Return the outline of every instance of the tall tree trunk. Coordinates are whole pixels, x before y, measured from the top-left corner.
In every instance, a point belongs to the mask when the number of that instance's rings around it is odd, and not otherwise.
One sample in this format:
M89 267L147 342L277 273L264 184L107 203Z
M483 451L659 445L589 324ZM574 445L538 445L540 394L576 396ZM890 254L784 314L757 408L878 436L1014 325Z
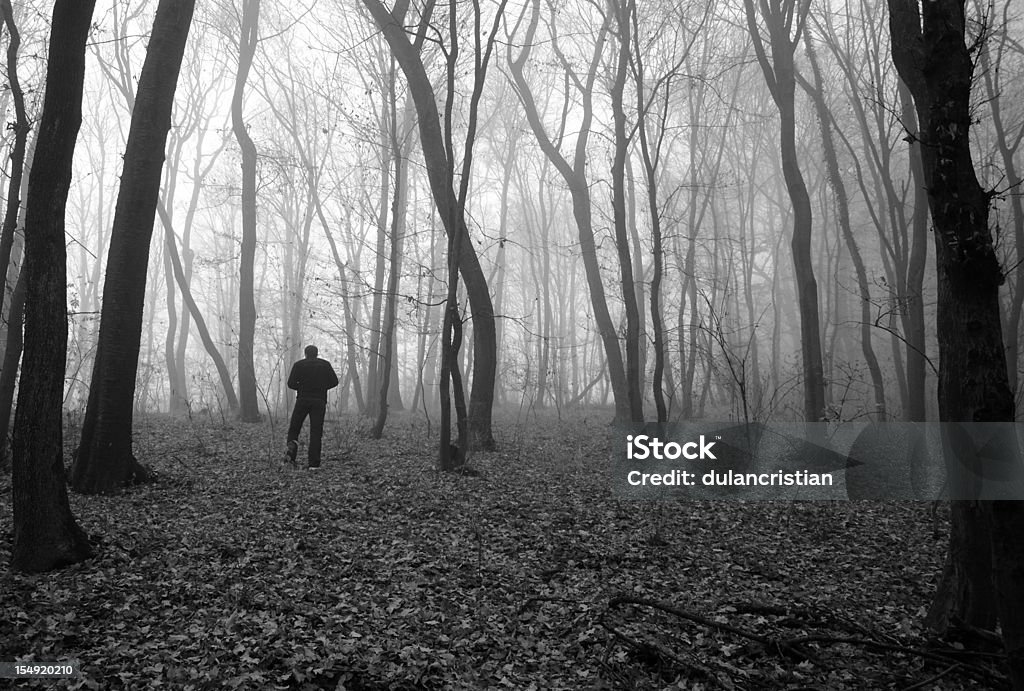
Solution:
M21 191L28 137L31 128L26 111L24 95L18 75L18 55L20 47L20 34L15 22L10 0L0 0L0 13L9 36L6 65L8 84L14 105L15 120L7 126L15 134L10 156L11 164L8 182L7 200L0 237L0 276L7 277L20 213L21 201ZM0 314L4 314L5 296L7 284L3 280L0 284Z
M6 467L8 458L8 440L17 370L21 355L24 294L24 284L20 270L15 274L11 259L19 220L22 216L22 193L28 135L31 130L26 111L24 96L18 74L18 57L20 46L20 33L15 21L10 0L0 0L0 11L9 36L6 65L10 92L14 103L15 119L8 127L14 131L14 142L10 153L11 165L0 242L0 275L5 279L0 282L0 316L7 316L3 364L0 373L0 468ZM8 310L4 309L8 276L17 276Z
M435 298L434 291L437 241L435 224L431 223L429 243L430 251L429 260L427 264L427 286L424 292L418 293L426 300L421 306L423 313L420 329L417 353L417 360L418 366L416 387L411 407L413 411L419 408L421 401L426 404L426 397L424 391L426 382L431 380L426 374L432 374L430 367L435 360L428 352L428 336L432 329L432 314Z
M19 275L11 295L11 301L7 324L8 328L0 373L0 469L7 467L8 456L8 435L10 431L12 410L19 366L23 349L23 334L24 310L27 287L23 270Z
M470 433L474 444L486 450L495 446L491 425L494 388L497 360L494 312L485 277L466 225L464 212L453 190L453 161L448 160L435 93L419 55L419 45L410 42L402 25L378 0L363 0L364 5L382 32L405 75L417 111L421 145L426 165L429 185L439 215L449 236L459 234L457 265L465 283L472 315L474 344L473 381L468 410ZM471 142L467 142L466 155L471 151Z
M388 208L391 175L390 171L392 160L400 154L393 148L389 139L389 130L398 125L391 121L389 104L386 99L381 106L379 134L380 162L380 183L378 199L377 236L374 258L375 262L374 280L369 320L369 344L366 383L367 391L367 416L378 415L379 405L377 395L380 381L383 355L380 350L382 337L381 317L385 286ZM395 68L393 58L390 62L389 77L390 93L393 99L394 92Z
M1000 317L999 289L1004 280L988 225L990 195L978 183L970 150L971 92L974 68L971 52L965 42L966 18L963 0L935 0L919 6L917 0L889 0L893 62L913 95L921 128L922 158L934 227L938 295L937 328L939 347L939 409L941 421L1012 422L1015 418L1014 398L1008 380ZM991 627L994 619L990 602L994 596L1014 688L1024 689L1024 552L1019 543L1024 530L1024 504L1017 502L954 501L949 558L937 598L948 600L947 612L958 616L971 625ZM942 597L951 590L955 597Z
M204 348L214 364L230 410L237 411L239 403L233 385L228 367L211 336L204 318L193 296L185 270L178 252L171 221L161 203L158 202L157 209L164 227L166 250L171 266L172 272L181 293L183 301L194 322Z
M394 361L396 353L395 340L397 301L402 233L405 225L407 198L407 181L405 152L399 141L394 75L392 71L390 98L391 109L390 118L392 122L390 148L393 153L395 187L392 204L388 282L385 296L384 317L381 359L378 373L380 381L377 396L377 412L375 421L369 435L375 439L381 439L387 418L389 405L389 390L391 386Z
M509 210L509 190L518 144L518 134L514 129L510 128L505 131L510 138L506 156L503 162L502 184L500 202L498 236L498 248L494 268L488 282L495 294L494 301L495 314L499 317L496 323L496 348L500 352L502 348L503 330L503 321L504 298L507 287L505 278L506 270L506 245ZM499 404L504 401L504 387L500 377L496 377L495 386L495 397Z
M928 200L921 155L921 144L918 138L918 123L911 96L904 82L900 80L899 87L903 116L903 123L913 135L909 145L909 165L913 187L913 211L904 301L905 305L904 322L906 362L906 405L903 416L906 421L923 422L926 418L926 332L924 308L924 279L927 266L928 228L929 215Z
M661 289L664 271L664 248L661 215L658 199L658 178L661 148L667 124L671 79L666 79L664 83L665 94L662 98L663 105L652 142L648 133L648 112L651 105L645 93L644 55L642 50L637 50L634 57L638 121L637 130L646 180L648 210L651 222L653 264L650 294L650 304L653 335L654 361L652 387L658 424L667 423L669 410L665 398L664 388L666 376L666 343L661 301ZM635 4L631 4L631 14L632 22L631 40L639 46L639 31ZM671 380L671 368L668 368L668 375ZM652 102L656 94L651 93Z
M231 105L232 129L241 152L242 189L241 193L242 231L239 272L238 384L240 403L240 419L245 422L258 422L260 418L258 405L254 355L256 312L254 289L254 269L257 234L256 182L257 152L246 126L243 113L244 91L257 46L260 5L260 0L244 0L240 30L238 66Z
M861 348L870 374L874 395L875 411L878 420L886 420L885 387L880 366L872 344L872 321L870 291L866 268L851 227L848 199L832 135L832 116L825 100L824 87L818 62L811 43L805 34L805 45L814 80L812 85L797 74L798 79L813 102L819 120L827 174L835 199L840 230L854 267L860 298L860 320Z
M539 0L535 0L521 53L514 60L509 57L509 65L529 122L540 147L562 176L569 188L592 309L603 347L614 399L617 420L625 422L633 419L626 373L617 328L609 313L597 252L593 227L591 192L586 172L588 143L593 116L592 99L597 70L608 31L607 20L601 28L589 66L588 72L580 90L582 100L583 114L572 163L565 158L545 131L533 94L524 75L525 66L530 57L539 20L540 6ZM567 60L562 66L568 69Z
M804 384L804 414L808 423L823 420L825 408L825 390L822 357L817 283L814 274L811 250L812 216L809 195L800 169L796 146L794 49L803 31L809 6L808 0L784 0L774 4L761 3L761 14L768 32L772 59L768 58L757 23L753 0L744 0L748 26L761 69L780 114L780 146L783 175L794 213L791 247L793 258L800 318L802 363Z
M31 169L26 214L24 281L27 288L25 322L23 380L32 384L19 389L13 439L12 483L14 532L11 565L14 570L30 572L42 571L85 560L92 553L87 539L71 512L66 491L63 457L63 396L67 338L65 215L75 144L81 121L81 105L85 66L85 47L94 7L93 0L57 0L53 13L46 78L47 83L37 145Z
M108 493L126 484L149 479L149 474L134 458L132 446L133 406L140 345L150 243L155 220L167 134L170 128L175 89L194 8L194 0L160 0L138 86L124 159L124 164L111 233L98 344L80 444L71 475L71 486L82 493Z
M165 293L165 303L167 314L167 326L164 342L164 360L167 373L169 389L169 413L173 416L183 415L187 410L188 406L187 389L184 372L178 369L178 363L176 357L175 342L179 324L176 297L176 289L173 271L168 250L165 247L163 260ZM182 318L187 313L182 309Z
M640 332L641 328L627 224L626 193L626 158L629 154L630 142L626 132L626 120L623 95L630 58L632 0L626 0L621 4L617 2L613 9L616 17L619 41L614 81L611 90L611 100L614 130L614 155L611 168L613 220L626 325L625 340L627 397L632 421L643 422L643 396L641 390Z
M1002 162L1006 188L1015 192L1009 194L1015 251L1018 267L1014 273L1014 283L1009 313L1006 322L1006 354L1010 389L1016 393L1018 386L1020 351L1020 328L1022 311L1024 307L1024 273L1019 265L1024 261L1024 200L1019 192L1022 182L1015 158L1021 144L1023 129L1019 129L1017 136L1009 136L1004 118L1001 100L1002 90L1001 76L1002 58L1008 40L1004 33L998 39L992 35L979 51L980 70L985 86L987 99L992 117L992 123L996 146ZM994 66L990 55L991 43L999 41ZM1004 23L1010 4L1008 0L1004 8Z

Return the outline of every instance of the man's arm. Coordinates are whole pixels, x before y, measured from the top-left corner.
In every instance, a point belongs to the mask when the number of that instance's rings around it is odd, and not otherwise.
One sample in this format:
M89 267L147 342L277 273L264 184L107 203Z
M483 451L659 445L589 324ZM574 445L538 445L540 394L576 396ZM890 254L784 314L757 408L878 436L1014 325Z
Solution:
M295 363L292 367L287 381L287 385L289 389L297 390L299 385L298 368L298 363Z
M327 365L328 373L327 382L327 390L335 388L339 384L339 380L335 371L332 366L328 361Z

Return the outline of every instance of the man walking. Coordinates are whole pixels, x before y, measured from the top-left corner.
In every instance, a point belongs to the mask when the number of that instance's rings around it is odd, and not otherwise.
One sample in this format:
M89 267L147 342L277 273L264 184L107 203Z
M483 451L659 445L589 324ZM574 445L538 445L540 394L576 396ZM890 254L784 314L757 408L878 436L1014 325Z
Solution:
M317 346L309 345L304 349L305 358L295 363L292 368L287 383L288 387L298 392L287 435L287 462L294 466L298 450L298 437L307 416L310 420L310 433L308 449L308 467L311 469L320 467L323 426L326 412L327 391L337 386L339 381L333 368L328 361L318 358Z

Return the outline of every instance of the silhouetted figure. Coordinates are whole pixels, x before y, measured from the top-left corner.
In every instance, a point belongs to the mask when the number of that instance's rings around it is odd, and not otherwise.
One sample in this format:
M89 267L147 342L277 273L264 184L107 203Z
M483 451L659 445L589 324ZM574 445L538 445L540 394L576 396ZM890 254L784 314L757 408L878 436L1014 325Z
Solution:
M288 387L298 392L287 435L287 461L294 466L298 448L297 440L307 415L310 419L310 432L308 450L308 467L312 469L320 467L323 426L326 412L327 391L337 386L339 381L334 369L328 361L318 358L318 350L316 346L310 345L304 349L305 358L295 363L292 368L287 383Z

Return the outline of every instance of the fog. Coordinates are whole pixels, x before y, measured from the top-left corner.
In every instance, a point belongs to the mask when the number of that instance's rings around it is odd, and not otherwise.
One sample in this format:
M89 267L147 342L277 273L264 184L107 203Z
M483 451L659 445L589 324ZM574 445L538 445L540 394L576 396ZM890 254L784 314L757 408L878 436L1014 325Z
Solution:
M456 5L458 52L449 84L444 61L453 53L447 5L436 7L417 51L435 96L441 129L450 121L453 191L466 184L464 218L496 318L495 405L536 408L615 404L614 361L626 370L646 418L656 417L655 378L667 418L792 420L806 417L804 331L818 333L823 399L817 413L828 420L935 417L934 257L922 179L914 170L916 121L890 56L885 4L866 2L816 4L790 28L795 75L792 152L807 193L809 219L795 213L780 151L780 111L758 57L777 62L764 14L754 14L761 47L754 45L743 3L641 3L625 25L606 3L508 3L492 37L497 3L479 4L481 48L494 38L476 109L474 141L467 147L474 85L474 3ZM252 66L243 85L242 122L255 147L254 364L258 408L275 413L288 407L287 372L306 344L317 344L342 379L333 406L376 414L390 313L394 311L390 409L433 410L438 404L441 328L448 283L446 226L431 191L417 109L407 76L363 2L307 1L260 6ZM217 2L197 6L177 87L151 247L134 406L138 411L232 415L237 404L243 216L241 152L230 115L239 62L243 3ZM84 411L96 345L111 228L132 108L156 2L100 2L90 34L83 111L67 213L69 337L65 407ZM994 191L991 222L1007 279L1002 294L1011 385L1016 386L1022 290L1018 265L1024 229L1016 169L1023 132L1021 23L1009 1L992 6L969 5L969 34L988 29L975 72L972 148L983 187ZM32 121L42 108L47 3L15 2L23 35L21 77ZM816 326L798 299L792 237L807 222L806 269L816 282ZM462 282L457 298L466 329L458 359L468 391L475 375L474 319ZM425 9L414 2L403 21L414 43ZM12 287L20 260L20 239L7 278ZM1 96L12 121L10 89ZM654 277L661 295L652 307Z

